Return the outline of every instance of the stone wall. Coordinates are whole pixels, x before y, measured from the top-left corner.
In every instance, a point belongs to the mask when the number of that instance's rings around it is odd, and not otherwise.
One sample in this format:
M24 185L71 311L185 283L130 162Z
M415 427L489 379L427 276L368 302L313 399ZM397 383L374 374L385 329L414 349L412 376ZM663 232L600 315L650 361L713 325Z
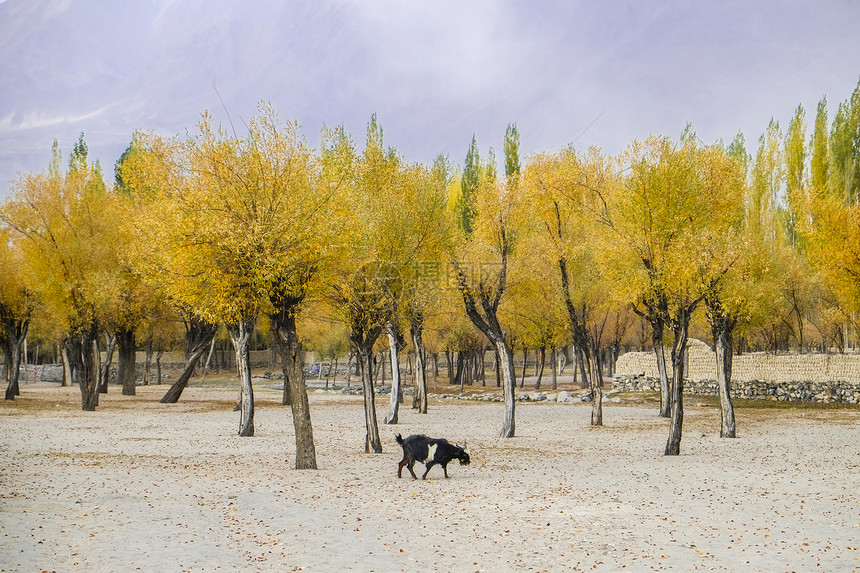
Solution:
M27 383L36 380L43 382L62 382L63 373L61 364L43 364L35 365L21 365L19 377L20 383ZM175 371L184 369L185 359L183 352L169 352L163 354L161 358L161 365L163 382L171 381L176 378ZM267 368L278 369L279 365L271 365L271 352L267 350L250 352L251 368ZM145 373L145 353L137 351L135 369L138 381L142 381ZM117 357L115 353L110 372L111 381L115 383L117 379ZM235 368L235 355L232 351L225 353L224 357L228 363L227 368ZM151 382L156 382L157 370L154 355L151 366ZM0 364L0 375L5 381L5 364ZM103 351L102 360L107 359ZM198 365L199 369L202 364L202 360Z
M750 353L733 357L732 374L732 395L739 398L802 401L860 403L860 354L799 354L775 355L764 353ZM649 390L659 390L659 379L656 366L656 359L653 352L630 352L620 356L616 363L616 377L614 388L624 391ZM714 353L706 343L691 339L688 348L687 378L684 389L692 394L716 395L716 359ZM666 360L670 361L670 349L666 348Z
M860 382L804 382L800 381L786 382L770 382L757 380L732 382L731 397L754 400L766 400L860 404ZM659 391L659 379L655 377L648 377L637 375L618 375L613 382L613 391L629 392L636 391ZM686 380L684 389L686 394L699 395L718 395L716 380Z

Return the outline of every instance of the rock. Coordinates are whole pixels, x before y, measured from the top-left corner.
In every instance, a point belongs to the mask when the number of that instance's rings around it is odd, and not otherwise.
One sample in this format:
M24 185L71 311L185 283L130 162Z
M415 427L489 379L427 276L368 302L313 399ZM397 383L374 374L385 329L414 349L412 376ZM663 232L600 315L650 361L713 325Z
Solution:
M557 396L557 401L560 402L566 402L570 398L570 394L566 391L561 391Z

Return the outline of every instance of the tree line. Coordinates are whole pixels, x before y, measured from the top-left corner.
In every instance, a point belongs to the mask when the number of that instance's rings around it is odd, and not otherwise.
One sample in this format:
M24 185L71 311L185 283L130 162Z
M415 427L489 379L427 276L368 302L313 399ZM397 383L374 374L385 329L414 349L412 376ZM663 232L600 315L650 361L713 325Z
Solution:
M400 386L399 353L409 348L415 358L416 410L427 413L427 339L467 356L492 350L505 403L500 436L515 436L514 345L546 354L573 342L580 374L593 395L591 424L602 425L602 362L636 331L641 344L653 347L661 378L660 415L672 419L665 454L679 454L682 431L685 352L691 330L709 333L717 355L723 437L736 435L730 394L732 354L750 350L846 349L860 305L860 84L830 119L826 100L819 102L810 131L801 105L784 131L774 119L751 152L740 132L732 142L703 143L690 125L678 139L657 135L632 143L616 156L569 147L520 159L518 127L509 124L503 143L502 172L491 147L483 157L474 136L461 167L441 155L430 165L410 161L384 140L382 127L373 115L361 146L342 128L324 128L318 148L312 149L295 122L285 122L263 101L242 136L217 124L207 112L184 138L138 132L117 162L109 184L98 161L90 162L83 133L65 163L56 142L47 171L21 175L0 207L0 312L10 400L17 394L22 345L31 323L55 346L80 387L82 410L95 410L107 371L99 356L104 345L116 345L122 394L135 393L135 350L170 336L168 324L184 323L187 365L161 401L176 402L219 328L225 328L235 352L240 388L238 434L254 434L254 400L248 356L256 332L265 327L283 360L283 405L291 405L295 427L297 468L317 467L301 352L313 337L323 347L335 337L348 339L364 387L366 452L382 452L373 388L373 349L387 343L392 361L392 390L385 423L398 423Z

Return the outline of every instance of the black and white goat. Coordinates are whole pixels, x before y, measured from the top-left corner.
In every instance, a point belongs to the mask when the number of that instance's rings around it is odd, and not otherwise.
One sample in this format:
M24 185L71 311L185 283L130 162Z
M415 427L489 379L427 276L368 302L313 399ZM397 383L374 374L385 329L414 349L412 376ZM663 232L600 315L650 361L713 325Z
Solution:
M466 465L470 464L470 458L464 447L460 447L450 443L444 439L430 438L424 435L411 435L404 439L397 433L396 438L397 443L401 445L404 455L398 466L398 477L400 479L404 466L408 469L414 479L418 479L412 467L417 462L423 463L426 469L421 479L425 479L432 466L438 465L442 467L445 479L449 477L447 473L447 464L454 459L459 460L461 465Z

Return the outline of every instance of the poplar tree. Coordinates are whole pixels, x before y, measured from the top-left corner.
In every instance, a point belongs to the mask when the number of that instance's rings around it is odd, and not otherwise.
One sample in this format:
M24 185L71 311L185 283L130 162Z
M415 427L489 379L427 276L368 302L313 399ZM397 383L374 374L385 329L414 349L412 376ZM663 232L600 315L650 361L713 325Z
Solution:
M515 375L512 353L499 319L499 309L508 287L509 259L513 254L515 237L521 215L519 196L519 172L514 172L502 183L494 177L480 177L476 139L474 135L464 165L462 194L455 213L461 234L459 244L453 254L453 264L467 316L475 327L483 334L494 348L500 366L505 406L505 413L500 435L507 438L515 436ZM517 144L510 136L506 141L506 165L515 163L512 157ZM510 135L516 130L509 130Z
M818 196L828 192L829 186L830 164L827 101L825 96L817 105L816 116L810 146L810 183L814 193Z
M89 164L86 144L82 134L72 152L66 173L62 172L59 148L55 143L52 161L46 173L24 175L13 184L13 194L0 211L0 219L21 238L23 251L34 276L38 296L62 325L68 342L69 356L79 374L82 410L94 411L98 404L99 360L98 339L101 323L105 314L105 290L110 284L110 274L115 267L115 259L118 246L115 240L113 214L110 209L105 185L97 162Z
M7 387L5 393L5 400L13 400L20 394L19 383L20 367L24 344L37 304L35 286L19 240L13 236L10 228L0 227L0 269L4 269L0 277L0 324L5 363Z

